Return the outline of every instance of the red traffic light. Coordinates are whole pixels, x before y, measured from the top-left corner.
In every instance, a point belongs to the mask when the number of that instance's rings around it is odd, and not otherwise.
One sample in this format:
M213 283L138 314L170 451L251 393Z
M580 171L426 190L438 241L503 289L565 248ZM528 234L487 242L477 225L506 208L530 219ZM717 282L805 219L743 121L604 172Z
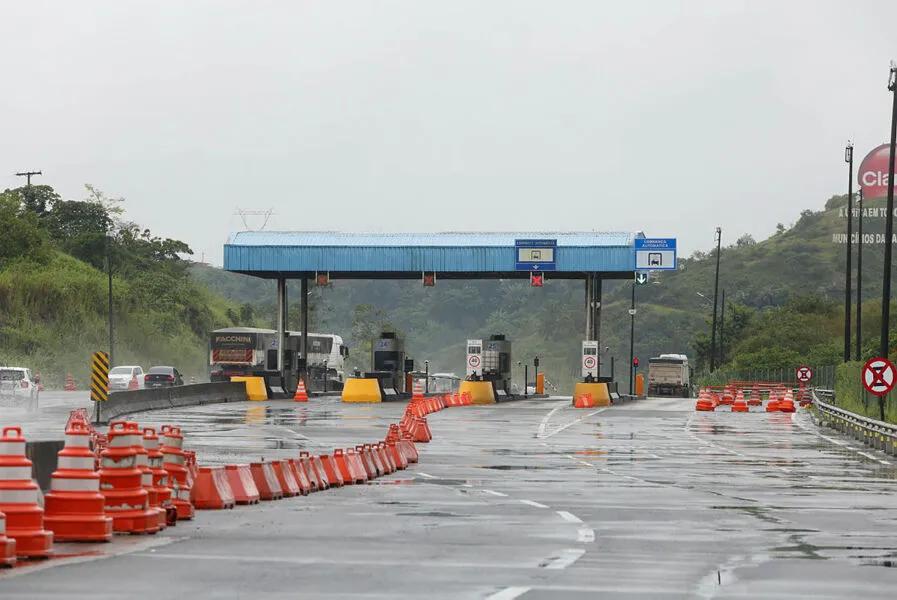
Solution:
M329 274L322 274L318 273L315 279L316 286L327 286L329 283Z
M542 273L531 273L531 287L543 287L543 277L544 277Z
M638 367L639 363L639 359L638 358L634 358L633 361L633 365L634 367Z

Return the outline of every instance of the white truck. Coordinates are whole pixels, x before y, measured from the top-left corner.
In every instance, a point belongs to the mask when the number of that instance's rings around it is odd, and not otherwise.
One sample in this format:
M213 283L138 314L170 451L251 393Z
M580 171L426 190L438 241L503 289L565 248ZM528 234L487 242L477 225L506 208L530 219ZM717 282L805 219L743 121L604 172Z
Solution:
M687 356L683 354L662 354L657 357L649 359L648 370L648 396L668 396L689 398L691 394L691 373Z

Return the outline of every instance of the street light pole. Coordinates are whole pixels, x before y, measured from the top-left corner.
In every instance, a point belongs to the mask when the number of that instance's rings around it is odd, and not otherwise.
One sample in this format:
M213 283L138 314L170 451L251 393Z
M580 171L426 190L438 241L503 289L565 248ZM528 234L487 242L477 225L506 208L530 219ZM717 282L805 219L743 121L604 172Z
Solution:
M882 311L880 349L880 356L885 358L889 357L889 336L890 314L891 282L894 194L895 150L897 143L897 63L892 62L889 74L888 89L893 93L889 165L889 175L887 187L887 201L886 224L884 251L884 264L882 302ZM884 408L882 399L881 407L882 413Z
M724 288L722 292L721 304L720 323L719 352L719 366L725 364L724 342L725 340L725 328L724 324L725 320L726 304L726 292Z
M717 226L715 234L717 245L716 268L714 294L712 324L711 345L710 368L710 372L714 372L716 365L716 334L717 312L719 284L720 257L721 249L721 228Z
M862 333L862 265L863 243L863 190L860 186L857 193L858 213L858 220L857 224L858 234L857 261L857 273L856 326L856 342L855 361L861 361Z
M852 223L853 201L853 144L848 141L845 150L845 161L849 166L847 205L847 235L845 285L844 349L844 362L849 362L851 351L851 310L852 288Z
M630 349L629 372L629 384L630 395L634 395L634 322L636 313L635 302L635 283L633 280L631 295L631 308L628 310L631 318L630 339Z
M429 361L425 359L425 394L429 394Z

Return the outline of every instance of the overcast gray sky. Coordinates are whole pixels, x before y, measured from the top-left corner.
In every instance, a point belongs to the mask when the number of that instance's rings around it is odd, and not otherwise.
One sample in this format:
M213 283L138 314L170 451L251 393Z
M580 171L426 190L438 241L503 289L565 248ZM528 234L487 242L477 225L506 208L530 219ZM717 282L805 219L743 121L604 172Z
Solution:
M886 87L889 60L897 57L897 1L821 0L485 1L444 0L298 1L0 1L0 189L22 184L15 171L35 169L67 199L82 199L84 182L126 199L127 216L158 234L187 241L199 257L218 265L229 232L244 229L236 210L275 210L267 229L373 231L501 230L643 230L651 237L678 237L682 253L712 246L714 226L723 226L725 243L745 233L766 238L779 222L792 223L804 208L820 209L830 195L846 191L845 141L855 139L858 159L889 136L890 100Z

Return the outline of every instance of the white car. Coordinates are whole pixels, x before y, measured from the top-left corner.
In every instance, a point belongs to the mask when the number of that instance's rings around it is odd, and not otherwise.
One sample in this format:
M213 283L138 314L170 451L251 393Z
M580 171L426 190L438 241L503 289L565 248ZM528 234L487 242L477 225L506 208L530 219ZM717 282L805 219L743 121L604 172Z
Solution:
M136 377L137 389L144 389L144 372L141 366L118 366L113 368L109 371L108 384L109 391L125 391L130 389L131 383Z
M23 405L29 410L34 410L38 408L39 389L32 376L30 369L18 367L0 367L0 398L12 401L14 405Z

